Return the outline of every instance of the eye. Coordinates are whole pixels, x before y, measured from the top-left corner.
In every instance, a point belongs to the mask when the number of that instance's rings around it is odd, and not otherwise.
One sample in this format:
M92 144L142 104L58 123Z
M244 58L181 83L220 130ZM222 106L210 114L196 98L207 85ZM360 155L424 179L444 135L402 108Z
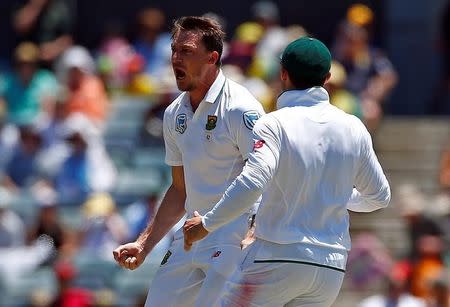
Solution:
M181 52L184 54L188 55L192 53L192 50L189 48L186 47L182 48Z

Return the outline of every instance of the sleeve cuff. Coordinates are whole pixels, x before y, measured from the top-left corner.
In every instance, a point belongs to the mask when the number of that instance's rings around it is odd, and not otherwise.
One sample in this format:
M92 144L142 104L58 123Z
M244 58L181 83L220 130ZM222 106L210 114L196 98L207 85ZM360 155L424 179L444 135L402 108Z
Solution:
M209 232L211 232L215 230L213 226L212 228L212 225L208 225L210 224L210 222L207 216L205 215L203 216L202 217L202 224L205 229Z
M165 162L167 165L172 166L182 166L183 164L183 162L181 161L167 160L166 158Z

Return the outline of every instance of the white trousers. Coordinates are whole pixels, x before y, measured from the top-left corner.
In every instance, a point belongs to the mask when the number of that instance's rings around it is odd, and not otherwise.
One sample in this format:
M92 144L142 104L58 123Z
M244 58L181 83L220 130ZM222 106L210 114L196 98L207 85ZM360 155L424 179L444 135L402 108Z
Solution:
M224 307L279 307L283 306L290 307L298 306L307 307L327 307L332 305L336 298L340 290L345 273L341 270L312 263L303 263L300 261L278 260L270 260L254 262L259 247L258 240L249 248L248 255L241 267L242 271L228 282L223 296L220 300L218 305Z
M204 240L194 243L190 252L184 251L184 240L182 230L178 231L161 266L154 277L148 293L145 307L188 307L192 306L199 307L211 307L218 306L218 300L223 294L227 280L232 276L237 276L239 267L245 256L246 250L241 252L240 243L248 229L248 215L247 214L207 236Z

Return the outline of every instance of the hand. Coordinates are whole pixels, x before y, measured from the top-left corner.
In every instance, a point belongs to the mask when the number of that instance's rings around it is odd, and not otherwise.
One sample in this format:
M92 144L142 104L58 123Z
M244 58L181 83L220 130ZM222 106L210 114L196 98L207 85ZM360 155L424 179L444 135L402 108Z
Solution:
M120 246L113 251L114 258L118 263L121 267L133 270L139 267L144 261L147 254L142 244L135 242L131 242L133 243L128 243Z
M241 245L241 250L243 250L255 241L256 237L255 236L255 224L253 224L249 229L245 237L241 242L240 247Z
M202 221L202 217L196 210L194 213L194 217L190 219L186 220L186 221L183 227L184 237L184 249L188 252L191 248L193 243L202 239L207 236L209 232L203 227Z

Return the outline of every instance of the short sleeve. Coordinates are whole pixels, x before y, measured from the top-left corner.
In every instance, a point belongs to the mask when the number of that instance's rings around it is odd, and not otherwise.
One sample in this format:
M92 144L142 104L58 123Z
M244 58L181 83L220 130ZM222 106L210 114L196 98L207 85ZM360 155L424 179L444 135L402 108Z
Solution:
M255 124L260 117L265 114L261 104L257 100L251 97L250 101L244 102L238 105L231 110L229 114L229 122L231 134L239 150L243 159L246 160L249 154L253 149L253 135L252 131Z
M179 166L183 165L182 160L182 155L176 143L175 139L173 135L173 131L172 127L173 127L172 117L169 113L167 109L165 110L163 121L163 134L165 145L165 162L170 166Z

